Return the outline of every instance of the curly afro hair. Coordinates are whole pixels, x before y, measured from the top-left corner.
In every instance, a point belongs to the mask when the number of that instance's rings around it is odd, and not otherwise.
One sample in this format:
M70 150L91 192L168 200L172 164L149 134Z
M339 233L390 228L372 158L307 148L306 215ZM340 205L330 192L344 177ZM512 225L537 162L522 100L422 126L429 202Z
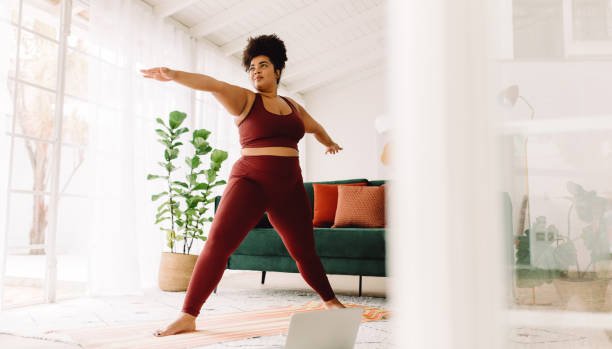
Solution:
M269 58L274 67L274 70L279 69L281 74L287 60L286 49L283 41L276 36L276 34L269 35L261 35L254 38L249 36L247 47L243 50L242 63L247 73L252 59L260 55L264 55ZM280 80L280 74L277 83L278 84Z

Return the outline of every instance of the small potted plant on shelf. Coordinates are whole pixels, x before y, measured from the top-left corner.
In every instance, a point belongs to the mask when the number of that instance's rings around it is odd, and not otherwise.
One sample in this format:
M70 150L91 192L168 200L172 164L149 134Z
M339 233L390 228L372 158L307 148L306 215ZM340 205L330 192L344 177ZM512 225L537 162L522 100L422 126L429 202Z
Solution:
M537 232L535 238L539 241L534 241L535 249L537 250L538 245L547 244L552 244L557 237L558 231L554 225L550 225L546 227L545 217L537 217L535 222L531 228L525 230L524 235L516 237L515 244L516 245L515 272L516 287L521 288L532 288L532 305L536 304L535 288L545 284L550 284L560 273L556 270L537 267L535 263L531 264L531 231Z
M172 162L179 157L179 149L183 144L179 139L182 134L190 131L187 127L179 128L186 117L185 113L174 111L169 114L168 126L160 117L155 120L164 128L155 130L159 137L158 141L165 145L164 154L165 161L158 164L167 172L163 175L148 174L147 180L160 179L167 183L167 190L151 196L153 201L165 199L157 208L155 224L161 224L160 229L166 233L166 245L171 252L162 252L159 274L159 288L165 291L186 291L198 255L189 254L195 239L206 241L206 236L203 228L204 222L212 222L213 218L206 216L210 204L214 202L214 198L211 194L214 187L226 184L225 180L216 180L223 161L227 160L228 152L212 148L207 139L211 132L205 129L193 130L191 142L195 150L193 157L185 156L185 163L188 170L184 181L173 180L173 173L179 169ZM201 156L210 154L210 165L208 169L201 168ZM182 253L174 252L178 243L182 243ZM204 181L200 182L199 177L204 177Z
M533 266L549 271L561 302L567 307L570 297L577 296L582 303L574 310L581 310L594 311L602 308L606 302L606 293L609 282L608 269L610 261L610 247L608 231L612 226L609 221L610 213L607 209L607 200L597 195L595 191L585 191L582 186L570 181L567 185L567 189L572 195L565 198L571 201L567 221L567 236L561 235L553 225L546 228L546 217L538 217L532 229L535 235L530 240L534 243ZM571 227L571 219L574 209L578 218L586 224L578 236L572 238ZM588 264L583 268L579 259L577 246L580 242L589 253Z

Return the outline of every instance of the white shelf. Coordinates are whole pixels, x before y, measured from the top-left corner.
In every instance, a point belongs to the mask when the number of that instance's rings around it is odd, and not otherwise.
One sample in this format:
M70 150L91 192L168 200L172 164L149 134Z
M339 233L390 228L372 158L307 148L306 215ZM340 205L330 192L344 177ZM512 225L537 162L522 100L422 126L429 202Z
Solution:
M593 116L589 116L558 119L550 119L511 121L502 122L502 133L510 135L515 134L531 135L534 134L550 134L574 132L600 131L609 130L612 132L612 115L597 115Z

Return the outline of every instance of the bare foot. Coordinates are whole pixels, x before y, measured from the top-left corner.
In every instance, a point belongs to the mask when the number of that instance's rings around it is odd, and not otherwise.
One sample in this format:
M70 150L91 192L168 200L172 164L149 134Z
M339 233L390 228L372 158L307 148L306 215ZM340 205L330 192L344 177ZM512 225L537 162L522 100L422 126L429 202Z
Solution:
M345 308L345 306L336 298L333 299L325 302L324 302L327 309L336 309Z
M175 321L168 326L165 330L157 330L152 334L157 337L161 337L171 335L187 332L195 331L196 327L195 321L196 317L186 313L182 313L180 317Z

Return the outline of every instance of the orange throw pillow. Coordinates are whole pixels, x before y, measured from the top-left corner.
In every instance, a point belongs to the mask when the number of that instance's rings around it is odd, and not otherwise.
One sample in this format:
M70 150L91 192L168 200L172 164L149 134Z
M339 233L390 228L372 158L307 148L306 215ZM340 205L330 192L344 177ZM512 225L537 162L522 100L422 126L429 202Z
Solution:
M338 188L338 201L334 224L331 228L346 227L354 227L377 228L385 227L385 184L378 186L354 187L342 187Z
M333 224L337 207L338 195L338 186L365 186L367 182L362 182L358 183L338 184L321 184L313 183L314 197L313 227L329 227Z

